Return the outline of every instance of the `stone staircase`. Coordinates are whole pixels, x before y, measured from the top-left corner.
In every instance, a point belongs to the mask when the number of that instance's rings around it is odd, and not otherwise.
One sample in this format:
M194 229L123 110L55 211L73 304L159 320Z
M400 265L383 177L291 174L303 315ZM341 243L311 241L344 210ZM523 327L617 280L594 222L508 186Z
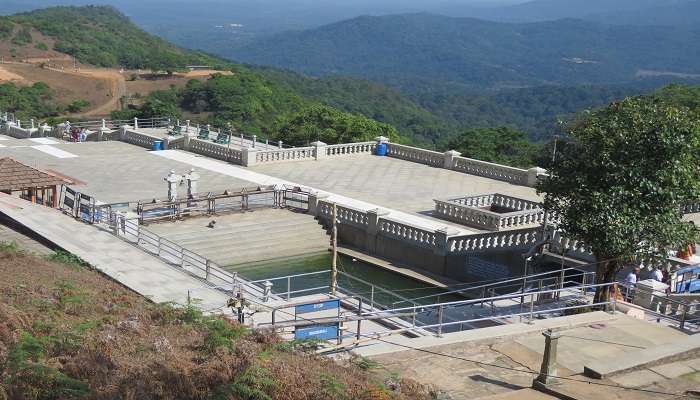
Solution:
M222 266L229 266L266 261L323 252L329 248L329 238L323 227L311 215L282 209L261 209L249 212L208 217L199 217L176 222L167 222L151 225L145 228L210 260ZM216 221L213 229L206 226L212 221Z

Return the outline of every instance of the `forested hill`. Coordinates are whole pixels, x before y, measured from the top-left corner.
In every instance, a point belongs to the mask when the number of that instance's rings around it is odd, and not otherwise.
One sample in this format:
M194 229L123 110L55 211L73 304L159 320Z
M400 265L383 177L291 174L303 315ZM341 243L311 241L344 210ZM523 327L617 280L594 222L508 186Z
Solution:
M130 22L128 18L114 8L107 6L86 6L82 7L55 7L28 12L0 18L0 39L8 38L21 45L23 41L19 35L28 28L32 28L55 40L54 50L76 57L80 62L105 67L117 67L160 70L169 70L180 69L191 64L222 64L221 60L196 52L182 49L164 40L149 34Z
M507 24L467 18L456 18L425 14L408 14L377 17L360 17L311 30L274 35L232 51L230 56L239 61L282 67L313 75L339 74L364 77L399 86L413 85L416 81L448 82L470 88L500 88L530 86L545 84L600 84L625 82L634 79L641 70L694 74L700 74L700 29L693 27L613 26L572 19L523 24Z

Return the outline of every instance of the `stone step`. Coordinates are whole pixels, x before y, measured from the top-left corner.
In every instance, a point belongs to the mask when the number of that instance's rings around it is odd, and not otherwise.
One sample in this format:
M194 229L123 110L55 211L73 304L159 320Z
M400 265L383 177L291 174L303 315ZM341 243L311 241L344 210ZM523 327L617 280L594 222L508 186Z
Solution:
M206 257L213 258L215 255L228 254L235 256L243 254L258 253L262 256L267 252L271 252L278 251L282 249L295 249L314 248L327 249L329 245L328 240L310 240L304 237L290 238L286 240L280 240L275 243L263 242L255 242L247 244L245 247L235 248L226 246L208 247L187 247L188 249Z
M211 220L217 221L216 217L201 219L201 227L194 227L186 232L178 233L168 234L169 229L167 224L159 224L145 227L145 228L171 240L176 240L180 238L186 238L214 231L226 231L235 232L243 230L249 230L264 229L264 227L271 225L280 228L288 226L296 226L300 224L306 224L319 226L315 219L309 216L304 216L304 218L284 218L272 221L263 219L244 221L238 221L234 223L228 222L217 225L213 228L206 227Z
M208 254L215 253L226 252L230 254L239 254L243 252L256 251L263 253L267 251L271 251L282 246L289 246L293 245L301 247L307 245L319 248L326 248L330 245L327 237L322 237L306 235L303 237L278 237L271 241L269 237L257 240L254 238L243 243L229 244L225 242L215 243L210 245L202 244L198 246L188 245L183 247L195 252L204 256Z
M197 245L203 243L210 243L220 241L226 242L234 239L238 242L242 241L244 242L249 239L268 237L279 237L303 234L313 234L317 233L326 235L326 232L319 226L315 224L307 224L303 223L299 224L279 227L271 224L265 224L255 229L245 230L232 230L226 229L220 230L214 228L205 233L200 234L194 237L180 238L172 238L167 236L163 236L169 240L185 246L190 245Z
M321 254L328 251L326 247L310 245L306 246L302 246L298 245L279 247L275 249L264 253L259 251L234 253L228 252L224 253L212 254L208 257L218 264L225 267L234 266L240 264L247 264L285 258L296 257L304 255Z

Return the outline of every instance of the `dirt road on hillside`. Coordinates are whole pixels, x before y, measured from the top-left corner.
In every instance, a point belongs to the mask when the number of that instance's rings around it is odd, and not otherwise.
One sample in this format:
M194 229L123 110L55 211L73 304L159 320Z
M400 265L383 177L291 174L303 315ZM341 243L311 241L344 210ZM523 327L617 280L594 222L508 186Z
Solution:
M5 69L0 65L0 83L8 82L19 83L21 84L27 82L25 78L19 75L9 71Z
M127 94L125 80L122 74L115 70L97 69L82 69L76 73L98 79L103 79L109 82L110 86L109 95L110 96L107 102L103 104L81 113L73 116L79 117L94 116L109 116L112 111L119 110L120 106L119 99Z

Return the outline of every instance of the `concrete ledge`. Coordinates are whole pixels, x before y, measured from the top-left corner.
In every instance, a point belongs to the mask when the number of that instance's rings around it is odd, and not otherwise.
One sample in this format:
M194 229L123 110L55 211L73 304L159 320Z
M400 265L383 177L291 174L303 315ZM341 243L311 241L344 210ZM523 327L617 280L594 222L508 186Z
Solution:
M617 374L683 359L690 358L700 355L700 335L694 335L684 339L668 344L638 351L619 356L597 360L588 366L584 366L584 374L589 377L601 379Z

